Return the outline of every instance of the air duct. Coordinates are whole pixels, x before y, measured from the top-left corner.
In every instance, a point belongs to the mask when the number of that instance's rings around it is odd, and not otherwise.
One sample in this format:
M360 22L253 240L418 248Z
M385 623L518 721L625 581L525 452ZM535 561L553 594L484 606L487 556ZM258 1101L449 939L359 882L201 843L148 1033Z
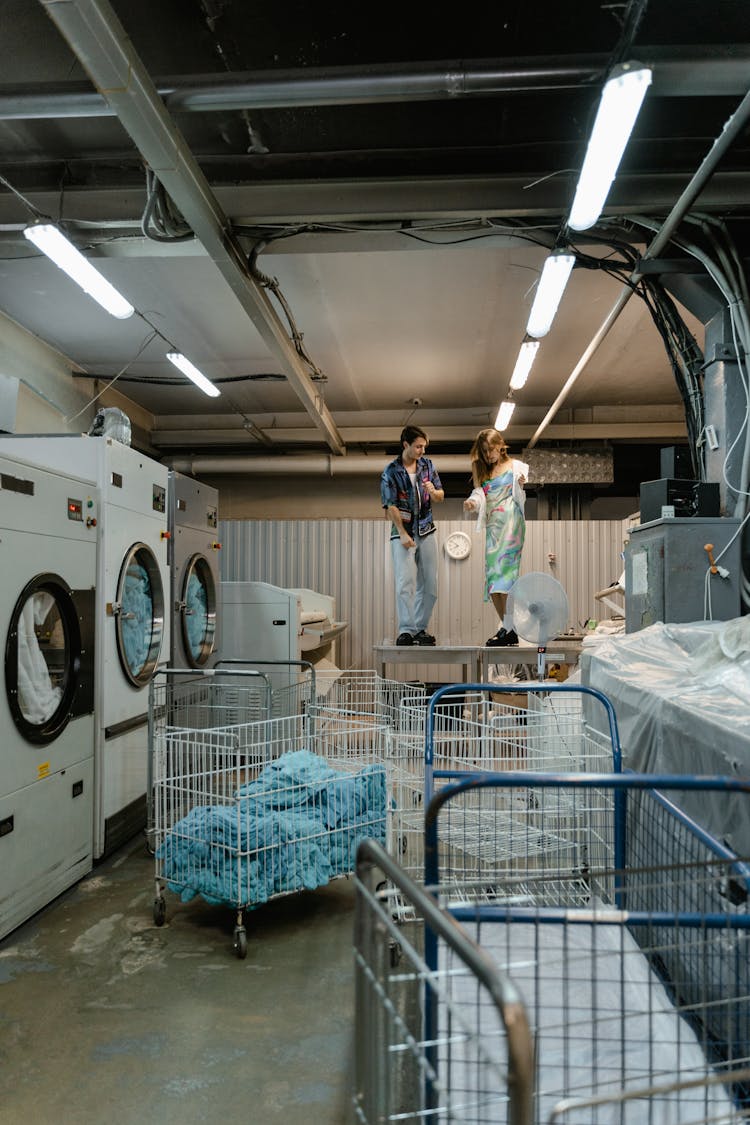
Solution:
M179 472L195 476L231 474L260 475L306 475L335 477L364 476L378 477L390 458L388 454L338 457L326 454L269 457L241 456L200 456L192 458L176 458L171 463L171 467ZM471 472L470 457L466 455L435 455L435 462L440 474L465 473L468 477Z

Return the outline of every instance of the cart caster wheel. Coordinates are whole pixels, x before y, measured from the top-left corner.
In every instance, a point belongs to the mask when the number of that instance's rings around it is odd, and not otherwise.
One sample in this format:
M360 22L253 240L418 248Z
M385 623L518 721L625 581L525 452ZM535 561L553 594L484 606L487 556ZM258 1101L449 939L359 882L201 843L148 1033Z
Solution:
M159 897L154 900L153 909L153 916L155 925L159 927L164 924L166 917L166 903L164 897Z
M234 932L234 947L236 954L239 959L245 959L247 954L247 937L246 930L243 928L237 927Z

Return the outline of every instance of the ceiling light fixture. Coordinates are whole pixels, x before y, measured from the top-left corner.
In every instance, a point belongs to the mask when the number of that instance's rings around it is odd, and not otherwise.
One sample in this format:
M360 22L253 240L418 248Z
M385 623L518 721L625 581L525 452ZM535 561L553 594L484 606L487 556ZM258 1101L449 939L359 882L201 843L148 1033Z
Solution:
M540 344L538 340L527 340L522 343L510 381L510 388L514 390L522 388L525 384L537 353Z
M219 389L188 360L182 353L176 352L169 352L167 355L168 360L174 364L180 371L206 394L211 397L216 397L220 395Z
M67 238L55 225L47 223L35 223L25 228L23 232L25 237L50 259L108 312L119 319L126 319L134 314L135 309L103 276Z
M603 89L600 102L577 187L568 222L570 228L577 231L585 230L593 226L599 218L652 77L652 70L633 62L628 62L615 69Z
M502 433L507 427L515 408L515 403L507 400L501 403L495 422L494 428Z
M537 338L544 337L549 331L575 261L575 255L555 250L546 260L537 287L536 293L527 324L526 335Z

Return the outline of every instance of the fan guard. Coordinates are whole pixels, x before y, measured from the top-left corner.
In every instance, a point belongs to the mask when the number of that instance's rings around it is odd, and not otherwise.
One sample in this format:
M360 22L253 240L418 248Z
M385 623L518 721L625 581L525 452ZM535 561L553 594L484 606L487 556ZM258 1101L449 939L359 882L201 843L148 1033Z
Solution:
M562 585L551 576L540 572L532 572L519 577L509 592L508 601L508 610L513 620L513 627L518 635L530 643L543 647L567 625L569 610L568 598Z

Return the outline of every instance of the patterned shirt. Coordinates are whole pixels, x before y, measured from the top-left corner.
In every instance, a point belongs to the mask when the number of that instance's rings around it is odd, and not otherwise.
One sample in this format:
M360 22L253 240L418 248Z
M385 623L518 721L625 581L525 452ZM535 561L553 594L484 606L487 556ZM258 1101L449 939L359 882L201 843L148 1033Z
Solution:
M381 476L381 500L384 510L394 505L400 512L405 530L414 536L414 506L413 491L409 475L400 458L396 458L385 467ZM425 536L436 530L432 515L431 496L424 486L428 481L433 483L436 490L443 490L438 472L428 457L420 457L416 464L416 486L419 498L416 527L416 535ZM391 527L391 539L400 537L396 527Z

